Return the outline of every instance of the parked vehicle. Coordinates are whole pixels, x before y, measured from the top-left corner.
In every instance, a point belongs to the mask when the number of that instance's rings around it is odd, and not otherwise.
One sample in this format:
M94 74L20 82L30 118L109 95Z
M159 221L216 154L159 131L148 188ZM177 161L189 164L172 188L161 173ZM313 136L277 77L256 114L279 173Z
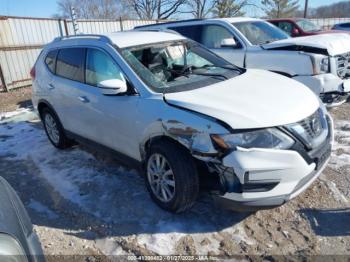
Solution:
M43 254L40 243L36 235L33 231L32 223L21 201L16 193L4 178L0 177L0 253L1 261L17 261L21 262L30 261L44 261Z
M345 102L350 93L350 34L338 34L291 38L281 30L264 20L249 18L224 18L219 19L189 20L135 27L139 30L158 30L171 29L204 45L228 61L238 66L249 68L256 68L269 70L289 77L304 84L317 94L327 106L335 106Z
M331 30L323 30L322 28L311 21L307 19L301 18L281 18L279 19L271 19L267 21L271 23L278 27L289 35L289 36L296 37L315 35L325 34L340 33L345 33L341 31Z
M143 167L147 187L154 201L161 207L170 211L179 212L191 207L197 197L201 174L207 174L214 181L212 185L216 191L215 198L219 201L226 202L231 207L261 207L281 205L307 188L321 173L330 155L333 129L331 118L318 98L305 86L281 75L261 70L246 70L233 65L208 50L199 44L174 33L128 31L101 36L85 35L57 39L44 48L31 72L33 79L33 104L40 116L49 139L54 146L61 149L69 147L72 139L111 151L117 156Z
M348 23L341 23L337 24L332 27L332 30L337 30L350 31L350 22L346 22Z

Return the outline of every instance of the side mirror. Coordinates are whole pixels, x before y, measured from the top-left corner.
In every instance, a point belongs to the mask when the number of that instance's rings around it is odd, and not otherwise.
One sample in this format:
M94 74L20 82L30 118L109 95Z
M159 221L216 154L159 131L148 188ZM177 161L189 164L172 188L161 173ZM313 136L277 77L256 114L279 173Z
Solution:
M292 36L296 36L300 35L300 31L296 28L293 28L292 32Z
M221 43L220 44L221 47L229 47L236 48L238 45L234 38L233 37L231 38L222 39Z
M99 83L98 82L98 86L101 90L102 94L107 95L116 95L121 94L127 92L127 83L119 79L110 79L108 80L104 80Z

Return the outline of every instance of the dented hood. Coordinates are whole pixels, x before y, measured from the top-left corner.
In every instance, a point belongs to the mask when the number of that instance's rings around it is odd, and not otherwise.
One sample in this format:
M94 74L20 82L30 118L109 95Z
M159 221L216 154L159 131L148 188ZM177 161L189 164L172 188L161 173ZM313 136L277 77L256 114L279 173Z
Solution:
M277 126L297 122L314 113L320 105L318 99L309 88L298 82L283 76L266 71L252 69L241 75L219 83L205 87L188 91L164 94L166 100L168 104L188 109L210 116L225 122L235 129L257 128Z
M326 34L309 36L285 39L262 45L262 48L267 49L280 49L284 47L296 47L296 51L297 50L303 51L303 47L307 47L306 52L310 51L310 48L314 48L326 50L329 55L333 56L350 52L350 34L344 33L342 34Z

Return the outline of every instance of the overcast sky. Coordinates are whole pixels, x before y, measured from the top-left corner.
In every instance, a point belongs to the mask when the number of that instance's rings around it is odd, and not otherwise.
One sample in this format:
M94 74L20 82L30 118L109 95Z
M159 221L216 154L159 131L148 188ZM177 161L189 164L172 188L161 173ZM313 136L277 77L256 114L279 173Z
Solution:
M50 17L54 14L58 12L56 0L0 0L0 15L19 16L44 17ZM331 4L337 2L341 2L338 0L309 0L309 6L312 7L318 7L318 6ZM250 7L245 10L248 16L257 16L261 15L261 11L256 8ZM304 0L299 0L301 8L304 6ZM260 0L254 0L257 4L261 2Z

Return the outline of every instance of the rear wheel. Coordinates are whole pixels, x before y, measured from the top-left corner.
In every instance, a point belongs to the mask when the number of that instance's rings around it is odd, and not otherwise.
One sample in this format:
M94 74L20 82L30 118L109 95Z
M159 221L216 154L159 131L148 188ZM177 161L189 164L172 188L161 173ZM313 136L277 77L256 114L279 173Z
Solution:
M63 149L70 147L73 143L68 139L64 133L64 130L59 120L55 114L48 108L44 108L41 113L41 116L43 123L45 131L50 141L56 148Z
M199 189L198 173L192 156L183 148L175 143L164 140L152 146L146 160L146 183L153 200L162 208L168 211L175 212L181 212L191 207L194 203L197 197Z

